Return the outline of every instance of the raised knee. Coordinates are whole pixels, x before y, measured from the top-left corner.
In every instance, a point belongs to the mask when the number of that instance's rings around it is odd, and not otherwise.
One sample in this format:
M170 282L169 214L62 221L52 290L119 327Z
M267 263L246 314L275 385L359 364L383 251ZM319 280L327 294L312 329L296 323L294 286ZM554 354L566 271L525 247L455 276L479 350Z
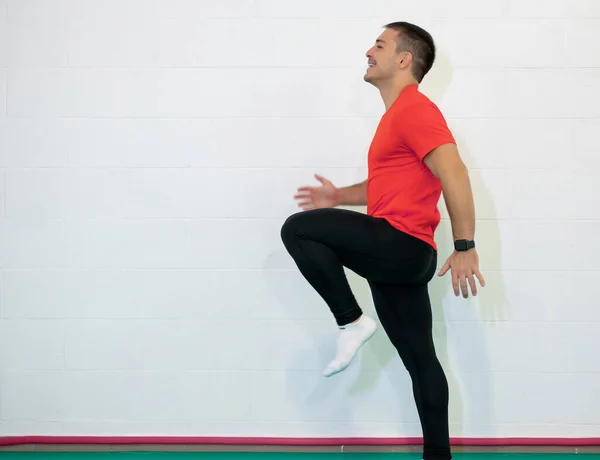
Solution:
M288 243L295 239L299 229L301 228L302 212L298 212L289 216L285 221L281 227L280 234L281 238L284 243Z
M295 240L308 238L314 234L316 228L321 226L316 225L317 221L321 222L324 219L329 219L333 218L328 214L332 213L330 209L324 208L326 209L315 209L298 212L289 216L281 227L280 235L284 243L292 242Z

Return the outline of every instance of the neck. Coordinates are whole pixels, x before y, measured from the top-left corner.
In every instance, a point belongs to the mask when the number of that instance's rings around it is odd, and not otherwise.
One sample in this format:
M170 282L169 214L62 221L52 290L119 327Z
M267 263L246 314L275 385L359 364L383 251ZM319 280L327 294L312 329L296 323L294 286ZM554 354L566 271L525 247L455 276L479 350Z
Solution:
M418 85L418 82L415 80L411 80L407 81L406 80L402 81L393 81L386 85L382 85L379 89L382 98L387 112L388 110L399 96L404 89L408 86L414 85Z

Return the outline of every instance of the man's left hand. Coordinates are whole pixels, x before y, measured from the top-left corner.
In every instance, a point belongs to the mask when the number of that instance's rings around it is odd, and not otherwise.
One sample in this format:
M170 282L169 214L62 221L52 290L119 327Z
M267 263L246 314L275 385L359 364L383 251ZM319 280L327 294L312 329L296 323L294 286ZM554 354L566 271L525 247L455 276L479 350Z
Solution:
M479 269L479 260L475 247L466 251L454 251L452 255L448 258L446 262L438 274L438 276L444 276L449 269L451 272L453 289L456 296L460 296L461 291L464 298L468 298L468 284L474 297L477 295L477 288L474 276L477 277L481 286L485 287L485 281Z

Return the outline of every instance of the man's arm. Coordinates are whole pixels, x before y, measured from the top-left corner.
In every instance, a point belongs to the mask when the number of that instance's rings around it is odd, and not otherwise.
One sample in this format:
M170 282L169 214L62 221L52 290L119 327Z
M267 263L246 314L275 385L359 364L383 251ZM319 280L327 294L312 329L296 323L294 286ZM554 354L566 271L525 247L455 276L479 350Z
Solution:
M475 226L475 214L473 197L468 170L461 159L456 144L449 143L436 148L426 156L423 161L436 177L441 180L443 195L450 218L454 240L474 240Z
M436 177L440 179L445 200L451 220L452 230L455 241L461 239L474 240L475 222L474 202L467 168L460 158L456 144L448 143L436 148L424 157L423 161ZM442 276L450 270L452 275L452 283L454 292L457 297L462 291L463 297L468 298L468 285L474 295L478 295L475 280L476 276L482 286L485 286L485 281L479 269L479 261L476 248L472 248L467 251L461 252L454 251L437 275Z
M350 186L339 188L337 190L337 197L339 205L367 205L367 180L363 181L363 182Z

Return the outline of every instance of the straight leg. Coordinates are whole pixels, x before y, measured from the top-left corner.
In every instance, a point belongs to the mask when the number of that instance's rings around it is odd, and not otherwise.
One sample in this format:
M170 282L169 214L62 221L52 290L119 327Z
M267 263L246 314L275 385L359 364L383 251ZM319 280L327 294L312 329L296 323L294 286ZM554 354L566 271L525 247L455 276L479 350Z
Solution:
M449 392L447 380L442 367L436 355L432 333L432 314L427 285L396 285L373 282L369 282L378 316L383 327L403 362L411 378L414 397L422 428L424 443L423 456L424 460L435 459L442 459L446 460L451 458L448 412Z

